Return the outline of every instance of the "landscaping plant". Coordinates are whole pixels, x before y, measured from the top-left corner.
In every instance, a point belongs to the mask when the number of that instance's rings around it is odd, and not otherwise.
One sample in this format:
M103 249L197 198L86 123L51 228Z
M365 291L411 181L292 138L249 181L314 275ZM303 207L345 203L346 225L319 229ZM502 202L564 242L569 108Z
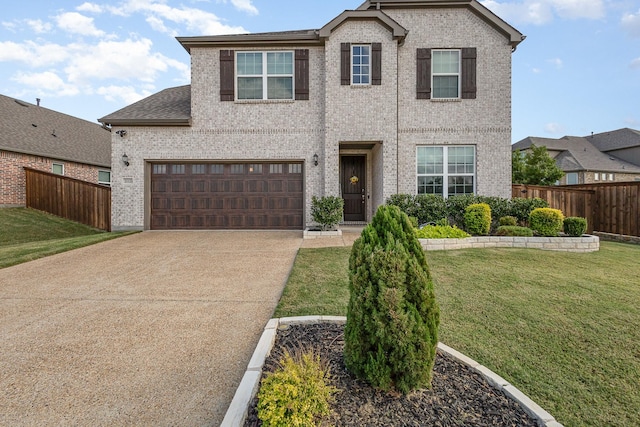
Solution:
M499 225L502 226L517 226L517 218L516 218L512 216L504 216L499 218Z
M438 339L439 309L436 302L431 278L424 253L407 216L397 206L383 205L353 245L349 261L349 299L345 329L345 341L344 356L346 367L357 376L366 380L373 386L387 391L395 389L405 394L417 388L430 387Z
M464 217L466 231L473 235L488 235L491 227L491 210L488 204L484 203L480 203L466 206Z
M416 234L418 238L425 239L459 238L463 238L470 237L470 234L454 226L444 225L428 225L416 230Z
M533 237L533 230L526 227L505 225L499 227L496 231L496 236L506 236L529 237Z
M587 222L586 218L578 217L566 217L563 223L564 229L564 233L570 236L579 237L586 233L587 229Z
M343 214L344 201L342 198L333 196L327 196L319 198L313 195L312 200L311 211L312 219L316 222L321 225L322 230L328 230L335 229L336 225L342 220Z
M321 417L330 413L329 403L337 389L329 384L330 374L318 355L311 352L302 352L292 355L286 352L280 362L281 368L267 375L261 384L258 396L258 416L264 427L283 427L298 426L303 427L320 425Z
M557 236L562 231L563 227L564 216L560 210L549 208L537 208L532 211L529 217L529 227L533 230L535 234L542 236L551 237Z

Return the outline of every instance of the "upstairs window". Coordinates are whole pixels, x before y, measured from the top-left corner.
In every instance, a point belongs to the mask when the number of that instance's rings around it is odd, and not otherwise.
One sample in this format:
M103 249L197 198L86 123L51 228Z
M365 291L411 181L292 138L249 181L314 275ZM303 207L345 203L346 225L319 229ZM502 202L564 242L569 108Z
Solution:
M238 52L236 61L237 95L237 100L294 100L294 61L293 52L283 51L284 52Z
M101 184L106 185L110 185L111 183L111 172L106 170L99 170L98 173L98 183Z
M371 47L368 45L352 45L352 54L351 58L352 68L352 77L351 82L355 85L370 85L371 55Z
M60 175L64 175L64 164L54 163L52 165L52 173Z
M460 79L461 71L460 50L434 50L432 53L432 77L433 99L456 99L460 97Z

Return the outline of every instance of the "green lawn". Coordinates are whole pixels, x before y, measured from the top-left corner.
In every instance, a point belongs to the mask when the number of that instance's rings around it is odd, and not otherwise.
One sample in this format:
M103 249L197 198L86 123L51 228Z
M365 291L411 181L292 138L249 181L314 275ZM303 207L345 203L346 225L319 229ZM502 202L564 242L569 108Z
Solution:
M24 208L1 208L0 213L0 268L3 268L62 252L122 236L131 233L111 233L97 230L87 226L36 210Z
M427 252L427 256L441 310L440 340L485 365L512 383L567 426L640 426L640 246L602 242L600 252L580 254L514 249L494 249ZM301 249L276 313L276 317L314 314L345 315L348 299L348 264L349 248L324 248L320 249Z

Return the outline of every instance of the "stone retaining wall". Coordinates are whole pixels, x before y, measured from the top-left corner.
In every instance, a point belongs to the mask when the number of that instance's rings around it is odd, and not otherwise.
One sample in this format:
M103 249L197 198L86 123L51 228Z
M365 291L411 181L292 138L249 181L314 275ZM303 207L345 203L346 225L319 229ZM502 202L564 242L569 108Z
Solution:
M528 248L568 252L593 252L599 250L599 236L584 235L581 237L520 237L498 236L479 236L457 239L419 239L424 250L448 250L478 248Z

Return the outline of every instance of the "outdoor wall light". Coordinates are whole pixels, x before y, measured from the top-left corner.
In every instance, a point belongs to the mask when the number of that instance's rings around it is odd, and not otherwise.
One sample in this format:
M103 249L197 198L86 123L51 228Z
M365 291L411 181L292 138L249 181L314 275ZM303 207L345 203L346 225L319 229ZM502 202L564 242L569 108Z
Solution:
M119 130L115 132L115 133L121 137L124 137L127 133L127 131L125 130Z
M126 153L122 155L122 161L124 164L124 165L128 167L130 163L129 164L129 159L127 155L126 154Z
M313 157L314 166L318 166L318 155L316 154L314 154Z

